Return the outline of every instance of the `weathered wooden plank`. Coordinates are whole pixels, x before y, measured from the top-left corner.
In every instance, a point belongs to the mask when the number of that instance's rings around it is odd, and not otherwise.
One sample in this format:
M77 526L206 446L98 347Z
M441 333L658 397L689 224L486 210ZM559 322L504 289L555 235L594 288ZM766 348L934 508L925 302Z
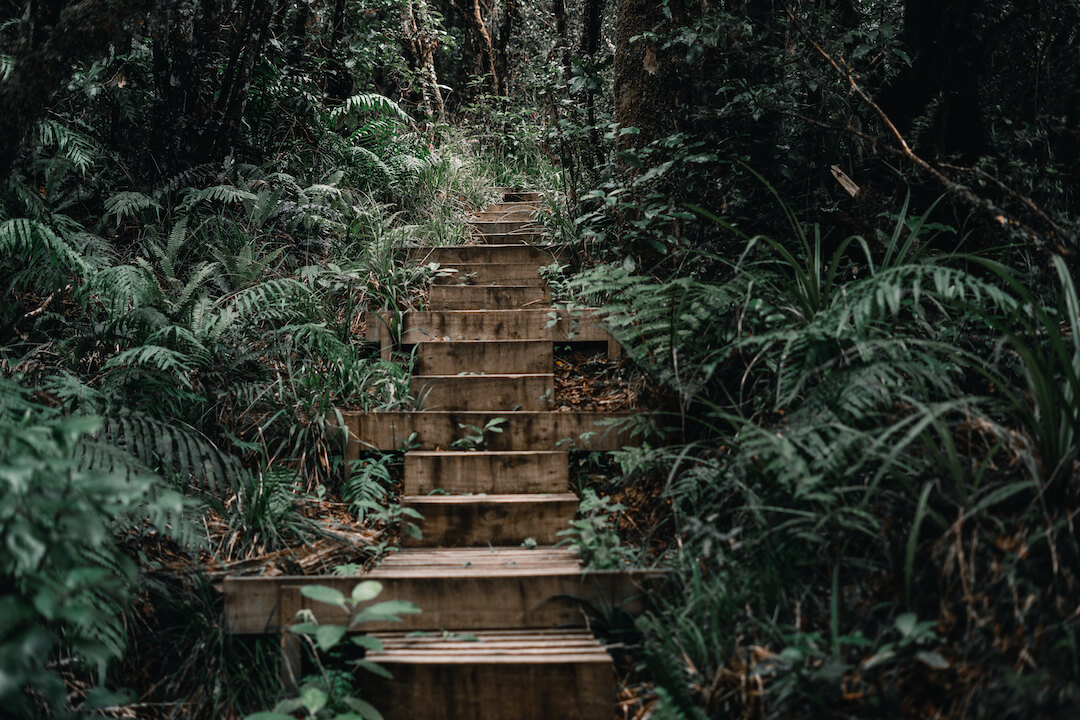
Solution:
M416 522L422 533L422 538L403 537L403 546L431 546L444 547L500 545L518 545L530 538L539 545L551 545L559 541L558 532L567 528L579 505L578 497L572 493L550 494L448 495L412 495L401 498L403 505L419 512L424 518Z
M513 309L531 306L536 307L550 306L551 300L550 290L543 286L486 285L434 285L429 288L428 305L432 311L447 310L492 309Z
M541 263L456 263L441 265L439 274L431 281L436 285L494 285L543 286L544 282L539 273Z
M526 245L518 241L507 244L460 245L454 246L416 247L409 249L409 256L416 261L425 263L434 262L444 265L451 265L455 263L535 263L539 265L551 264L555 259L564 261L569 257L570 249L565 245Z
M543 229L536 225L535 221L527 219L525 220L485 220L469 221L469 227L472 232L482 235L486 235L512 233L518 233L524 231L537 232L541 232Z
M538 213L537 207L524 207L518 206L506 208L492 206L484 210L473 214L469 219L469 223L482 222L515 221L523 221L527 222L534 221Z
M404 550L394 555L414 554L417 564L403 567L388 562L362 577L320 576L227 577L223 583L228 629L236 634L261 634L278 632L283 622L290 623L300 609L311 609L320 623L342 623L346 618L340 609L302 597L299 589L305 585L331 586L348 594L359 580L376 579L384 586L380 599L400 599L415 603L424 612L403 617L403 623L370 623L358 629L369 631L390 630L494 630L512 628L582 627L586 619L579 606L583 602L599 607L622 608L634 615L644 609L644 586L655 573L638 572L596 571L585 574L574 560L540 562L539 566L514 562L514 553L503 553L498 564L482 562L484 556L500 558L499 554L484 548L463 548L450 551ZM437 554L450 562L425 564L420 558Z
M503 202L543 202L544 198L542 193L531 191L515 191L507 191L503 193Z
M557 342L607 342L611 337L588 309L574 314L562 310L540 309L517 309L513 310L460 310L407 312L402 315L401 342L406 345L432 341L455 340L541 340ZM367 315L368 341L377 342L385 327L374 312Z
M613 424L633 413L612 412L450 411L352 412L343 410L342 415L349 431L349 437L345 450L346 461L356 459L361 451L374 450L394 451L402 449L410 439L416 444L411 448L425 450L450 449L455 441L469 435L475 435L490 422L502 419L501 432L484 432L485 450L565 450L572 449L608 451L621 449L630 439L626 432Z
M404 471L404 494L409 495L424 495L438 489L451 493L479 492L486 493L549 493L566 491L569 485L568 454L560 451L413 451L405 454Z
M490 637L482 631L457 642L427 642L427 638L402 638L400 634L377 634L384 647L383 652L369 654L368 659L379 663L393 674L393 680L380 679L371 684L367 695L387 720L462 720L610 720L615 714L615 675L612 659L598 642L585 630L572 635L535 631L503 636L496 649Z
M544 235L542 230L532 227L511 231L499 231L480 229L472 229L470 236L474 242L495 246L518 244L534 245L542 242Z
M418 344L415 353L415 373L422 375L455 375L462 372L493 373L553 373L553 345L552 341L509 340L505 341L461 341L427 342Z
M489 410L514 409L539 411L551 409L554 390L554 374L538 374L459 375L416 375L411 378L411 390L423 410Z

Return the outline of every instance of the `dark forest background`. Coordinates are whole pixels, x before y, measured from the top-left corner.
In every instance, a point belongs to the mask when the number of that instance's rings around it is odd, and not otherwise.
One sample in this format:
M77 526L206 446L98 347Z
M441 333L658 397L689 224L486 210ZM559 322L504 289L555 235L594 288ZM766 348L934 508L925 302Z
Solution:
M15 717L242 717L287 696L276 673L277 640L254 643L226 635L215 580L271 567L306 573L301 558L314 547L348 574L388 550L402 521L389 462L342 468L334 408L410 409L408 370L361 343L363 310L420 308L432 269L407 265L402 246L463 242L465 215L496 198L495 186L545 190L548 235L572 245L577 260L549 277L564 305L601 305L628 358L619 372L649 390L651 440L608 458L577 457L584 498L578 544L594 566L663 565L672 569L652 612L637 620L610 618L598 628L619 643L624 718L829 717L1076 717L1080 710L1080 456L1080 304L1077 299L1080 180L1080 5L1073 0L729 0L0 0L0 688L0 704ZM327 697L362 691L362 682L343 672L323 676ZM331 701L306 716L348 717Z

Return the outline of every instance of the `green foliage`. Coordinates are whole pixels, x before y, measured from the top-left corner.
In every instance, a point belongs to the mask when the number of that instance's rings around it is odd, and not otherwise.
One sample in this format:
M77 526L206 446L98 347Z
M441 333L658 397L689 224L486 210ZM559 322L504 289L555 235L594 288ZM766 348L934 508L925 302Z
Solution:
M310 585L302 586L301 594L319 603L333 606L346 614L348 621L343 625L318 623L313 612L302 610L303 617L287 631L305 644L311 650L319 672L304 678L295 697L282 700L270 711L248 715L246 720L282 720L295 717L341 720L360 717L364 720L381 720L382 715L367 702L356 696L354 673L328 668L322 662L321 655L340 656L344 647L356 647L372 651L383 650L378 638L366 635L346 635L362 624L370 622L400 622L402 615L420 613L420 609L408 601L386 600L371 604L382 592L382 585L376 581L366 581L356 584L348 596L333 587ZM351 667L386 678L391 677L387 670L368 660L356 659L345 662Z
M73 671L85 673L94 691L86 697L83 709L89 710L118 699L106 690L107 670L125 651L126 633L124 617L137 585L139 571L122 544L154 533L188 542L191 535L184 530L185 501L134 457L117 451L98 452L100 419L88 416L63 416L30 400L26 392L6 380L0 384L0 482L5 500L0 511L0 542L3 546L0 641L0 699L13 717L62 716L69 714L68 692L53 659L58 652L71 659Z

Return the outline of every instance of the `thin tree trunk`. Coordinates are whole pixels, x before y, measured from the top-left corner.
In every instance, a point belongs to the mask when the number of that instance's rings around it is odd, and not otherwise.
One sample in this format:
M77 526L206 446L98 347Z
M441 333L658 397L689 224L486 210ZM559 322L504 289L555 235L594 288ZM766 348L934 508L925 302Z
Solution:
M499 88L498 75L496 70L494 46L483 16L480 0L472 0L472 6L469 16L475 32L480 43L481 57L481 64L483 69L489 76L493 94L498 94Z

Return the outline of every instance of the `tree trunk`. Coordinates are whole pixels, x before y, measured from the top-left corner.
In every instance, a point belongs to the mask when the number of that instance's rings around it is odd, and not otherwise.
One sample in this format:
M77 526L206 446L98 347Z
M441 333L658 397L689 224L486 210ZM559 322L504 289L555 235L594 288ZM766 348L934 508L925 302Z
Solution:
M488 75L491 89L493 93L498 94L499 90L498 76L495 64L495 53L492 39L487 29L481 6L480 0L472 0L470 10L467 14L480 47L481 65L482 71Z
M498 90L499 94L506 96L510 91L511 64L509 58L510 41L519 16L519 8L516 0L503 0L503 11L495 49L496 69L498 76Z
M640 40L640 37L665 22L662 5L654 0L619 0L618 5L614 78L616 123L622 128L637 127L640 132L633 143L640 146L667 135L677 129L678 106L680 94L678 78L669 52L661 48L658 42ZM639 40L631 44L631 37Z
M404 6L402 18L403 26L402 44L407 60L412 68L417 70L421 79L421 108L428 117L435 117L441 121L445 119L445 107L435 68L434 58L437 47L437 38L432 28L432 24L426 0L413 0Z

